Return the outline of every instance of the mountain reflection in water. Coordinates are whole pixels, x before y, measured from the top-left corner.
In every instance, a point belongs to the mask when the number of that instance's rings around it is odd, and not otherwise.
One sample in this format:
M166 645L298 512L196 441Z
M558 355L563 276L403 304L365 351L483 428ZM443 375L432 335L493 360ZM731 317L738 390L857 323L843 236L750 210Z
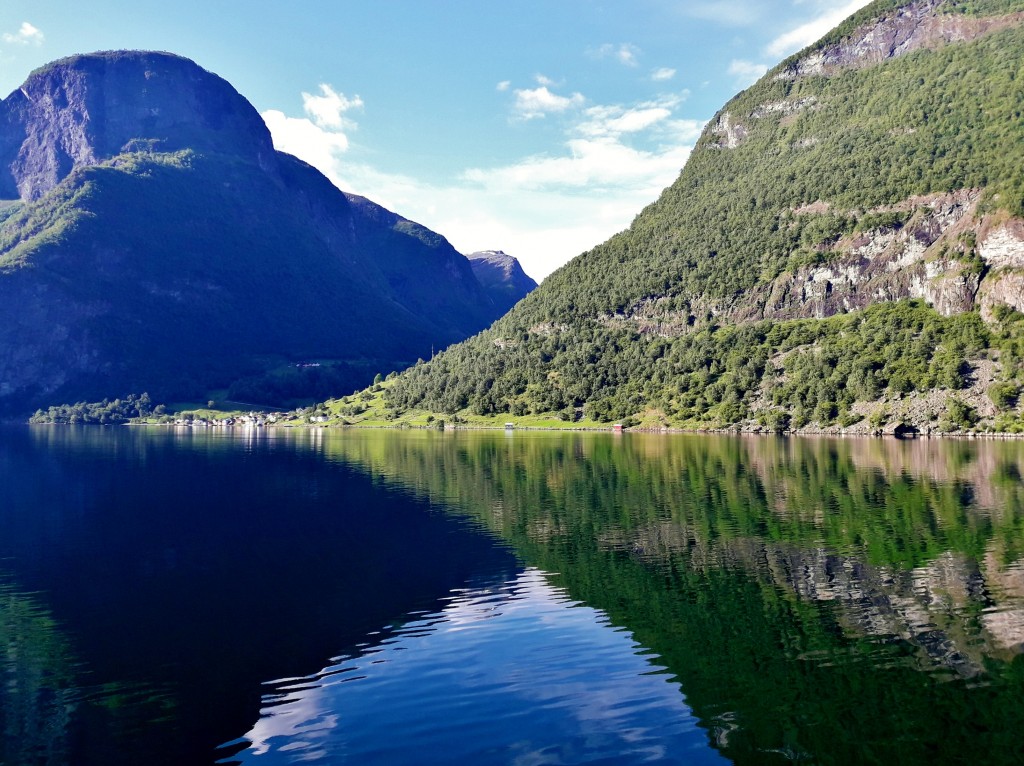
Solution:
M723 757L738 763L1021 763L1024 705L1024 443L936 440L827 439L627 434L299 431L201 433L168 429L41 428L0 431L0 581L2 763L88 764L254 762L389 763L467 760L480 763L699 762Z
M714 436L517 434L381 434L369 439L340 435L325 444L325 452L478 520L513 547L532 566L559 573L552 582L628 629L676 675L689 703L723 753L738 762L961 762L1020 763L1022 755L1016 733L1024 729L1024 549L1024 444L1014 442L852 440Z

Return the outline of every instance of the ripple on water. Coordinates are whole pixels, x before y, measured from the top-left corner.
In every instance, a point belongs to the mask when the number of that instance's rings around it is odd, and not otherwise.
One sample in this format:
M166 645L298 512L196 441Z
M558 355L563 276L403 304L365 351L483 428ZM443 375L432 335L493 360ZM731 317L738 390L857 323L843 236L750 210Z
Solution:
M709 746L707 732L699 728L678 686L650 652L636 643L629 632L610 625L605 614L572 600L539 570L529 569L512 581L493 588L454 591L442 612L417 617L354 656L339 657L315 676L272 681L259 720L243 738L224 746L244 746L244 750L222 762L271 764L319 761L386 764L477 763L721 763L725 760Z

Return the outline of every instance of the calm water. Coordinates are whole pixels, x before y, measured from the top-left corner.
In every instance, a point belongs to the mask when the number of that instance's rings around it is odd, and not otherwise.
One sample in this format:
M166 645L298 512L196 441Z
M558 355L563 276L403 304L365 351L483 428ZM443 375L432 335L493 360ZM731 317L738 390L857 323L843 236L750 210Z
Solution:
M1024 443L999 443L573 434L307 431L243 432L41 427L0 431L0 764L352 764L787 763L1024 763Z

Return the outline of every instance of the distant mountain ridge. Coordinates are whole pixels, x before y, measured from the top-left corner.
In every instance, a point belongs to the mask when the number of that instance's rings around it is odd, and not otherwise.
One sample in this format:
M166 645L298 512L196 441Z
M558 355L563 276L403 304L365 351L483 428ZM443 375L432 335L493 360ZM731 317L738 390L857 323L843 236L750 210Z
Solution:
M225 81L184 58L164 53L119 51L69 57L38 69L0 105L0 263L0 411L17 412L36 405L148 390L154 397L191 397L309 359L340 361L348 390L371 380L375 371L394 369L484 328L501 313L473 275L470 263L441 236L362 198L342 193L314 168L273 148L270 134L256 110Z
M467 254L475 276L503 314L530 292L537 287L537 283L525 273L517 259L499 250L487 250Z
M890 430L1024 429L1024 146L1021 109L1024 99L1024 0L879 0L860 10L817 43L785 60L727 103L705 128L679 178L624 231L560 268L489 330L399 377L388 391L389 416L396 421L425 411L471 417L550 416L591 425L620 420L649 427Z

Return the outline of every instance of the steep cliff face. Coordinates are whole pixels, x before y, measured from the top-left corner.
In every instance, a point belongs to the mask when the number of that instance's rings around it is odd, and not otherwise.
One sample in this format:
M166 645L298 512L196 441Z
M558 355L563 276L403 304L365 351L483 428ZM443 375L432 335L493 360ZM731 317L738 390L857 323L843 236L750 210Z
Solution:
M517 259L499 250L488 250L471 253L467 255L475 276L502 312L507 311L530 292L537 287L537 283L524 272Z
M159 53L117 52L72 57L42 68L0 104L0 199L0 289L0 410L149 390L152 395L203 397L205 391L297 361L316 359L357 362L368 370L396 368L480 330L500 315L464 259L443 237L361 198L347 197L311 166L273 149L269 133L255 109L225 81L183 58Z
M0 110L0 198L38 199L78 167L94 165L123 153L137 151L172 152L185 149L243 157L265 167L273 164L275 154L270 134L256 110L225 81L186 59L168 54L129 51L71 57L53 62L31 74L25 84L3 101Z
M890 214L899 222L844 235L816 245L811 251L798 253L786 271L731 300L697 301L685 312L666 310L658 300L638 303L628 314L639 331L666 335L686 327L685 319L702 309L724 320L738 323L771 319L823 318L864 309L877 303L921 298L945 317L978 309L986 319L991 319L993 306L1000 303L1024 312L1021 290L1024 284L1024 220L1003 215L985 215L978 210L982 191L975 189L910 198L902 203L873 210L866 215L878 217ZM793 221L801 217L832 216L852 222L858 215L852 211L837 211L822 203L793 211Z

